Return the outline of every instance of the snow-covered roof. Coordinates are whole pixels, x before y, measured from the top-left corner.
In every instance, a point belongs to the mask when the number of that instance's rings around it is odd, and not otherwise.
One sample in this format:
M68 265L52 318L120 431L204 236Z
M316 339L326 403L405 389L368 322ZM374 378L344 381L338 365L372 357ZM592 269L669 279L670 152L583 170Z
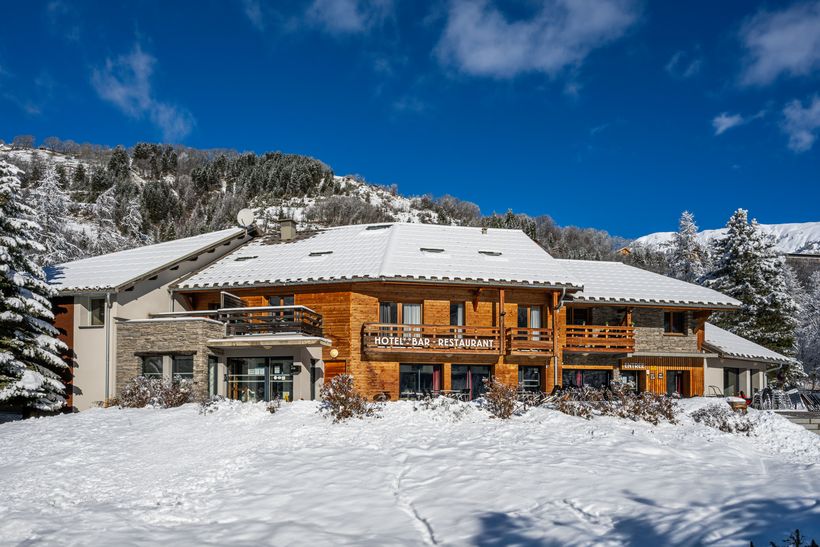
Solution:
M184 289L262 285L277 283L313 283L368 280L404 280L471 283L495 283L580 288L581 282L525 234L519 230L404 223L379 224L343 226L299 234L293 241L279 241L261 237L180 282L178 287Z
M171 241L74 261L46 268L46 273L49 283L61 293L88 291L114 290L131 284L139 280L152 275L174 264L206 251L210 248L245 234L245 230L241 228L232 228Z
M688 306L714 308L734 308L740 305L739 301L711 289L644 270L618 262L558 259L558 262L571 274L583 281L583 290L572 295L572 301L586 303L630 303L638 305Z
M707 322L705 326L705 332L704 345L718 353L721 357L777 363L791 363L793 359L768 349L751 341L712 324Z

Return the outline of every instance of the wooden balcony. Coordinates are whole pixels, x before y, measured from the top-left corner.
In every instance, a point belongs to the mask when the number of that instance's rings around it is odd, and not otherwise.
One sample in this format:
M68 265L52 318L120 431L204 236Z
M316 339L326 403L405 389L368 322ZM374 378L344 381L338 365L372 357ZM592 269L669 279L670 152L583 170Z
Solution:
M506 350L509 355L541 355L545 356L553 354L553 333L551 329L543 328L527 328L514 327L506 329Z
M495 327L474 326L418 325L367 323L362 326L362 347L364 351L377 353L456 354L491 355L500 353L500 330Z
M583 326L573 325L566 325L566 343L564 352L593 353L629 353L634 351L634 328L625 326L609 326L587 325Z

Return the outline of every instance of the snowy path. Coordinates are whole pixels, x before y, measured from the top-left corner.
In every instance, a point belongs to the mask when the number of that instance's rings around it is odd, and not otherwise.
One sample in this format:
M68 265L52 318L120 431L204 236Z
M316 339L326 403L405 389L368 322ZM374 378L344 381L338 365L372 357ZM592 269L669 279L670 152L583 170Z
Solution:
M81 414L0 425L0 544L147 545L227 544L520 545L745 545L783 539L795 527L820 540L820 438L777 416L761 415L760 436L748 438L724 434L690 422L655 427L609 418L587 421L540 409L503 423L470 406L458 422L444 412L414 411L411 403L388 404L383 418L335 425L317 415L315 403L288 404L272 416L260 406L237 405L203 417L194 405L172 410L93 410Z

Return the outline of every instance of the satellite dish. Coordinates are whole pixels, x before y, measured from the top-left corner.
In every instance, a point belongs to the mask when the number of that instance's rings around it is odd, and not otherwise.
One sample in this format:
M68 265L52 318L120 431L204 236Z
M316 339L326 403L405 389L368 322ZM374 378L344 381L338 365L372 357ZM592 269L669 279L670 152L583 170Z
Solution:
M255 220L255 216L253 210L246 208L239 211L237 215L237 221L240 226L246 228L253 224Z

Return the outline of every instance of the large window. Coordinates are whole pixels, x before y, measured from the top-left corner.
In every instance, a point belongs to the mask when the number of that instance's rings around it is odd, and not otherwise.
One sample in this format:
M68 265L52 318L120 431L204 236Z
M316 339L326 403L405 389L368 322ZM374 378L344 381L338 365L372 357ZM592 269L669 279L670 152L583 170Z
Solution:
M543 327L542 316L542 306L529 306L519 305L518 307L517 324L518 328L525 329L523 328L539 329ZM531 340L540 340L540 335L538 330L531 335Z
M725 367L723 370L724 388L724 396L737 396L740 390L740 369L738 368Z
M681 335L685 334L685 319L686 317L685 312L676 312L668 311L664 313L664 334L670 334Z
M172 376L192 380L193 378L193 355L174 355L172 358Z
M292 359L285 358L251 357L249 358L232 358L228 359L229 376L228 381L228 394L230 398L249 402L268 401L278 398L287 401L293 400L293 374Z
M160 355L156 355L152 356L146 356L142 357L142 375L147 378L163 379L163 357Z
M541 373L542 367L538 366L518 366L518 377L519 389L523 391L534 392L541 392Z
M400 364L400 397L405 398L412 398L421 395L432 395L438 392L441 388L441 365L424 365Z
M396 324L399 322L398 317L398 304L394 302L379 302L379 322L386 324Z
M484 380L491 378L491 369L489 366L475 365L452 365L451 370L451 386L454 391L460 391L472 399L479 397L485 392L486 388Z
M450 326L465 326L465 306L463 302L450 302Z
M604 388L609 386L612 371L606 370L570 369L565 368L562 372L562 383L563 387L581 387L586 386L596 388Z
M101 298L92 298L89 302L89 308L88 325L93 326L103 326L105 322L105 299Z

